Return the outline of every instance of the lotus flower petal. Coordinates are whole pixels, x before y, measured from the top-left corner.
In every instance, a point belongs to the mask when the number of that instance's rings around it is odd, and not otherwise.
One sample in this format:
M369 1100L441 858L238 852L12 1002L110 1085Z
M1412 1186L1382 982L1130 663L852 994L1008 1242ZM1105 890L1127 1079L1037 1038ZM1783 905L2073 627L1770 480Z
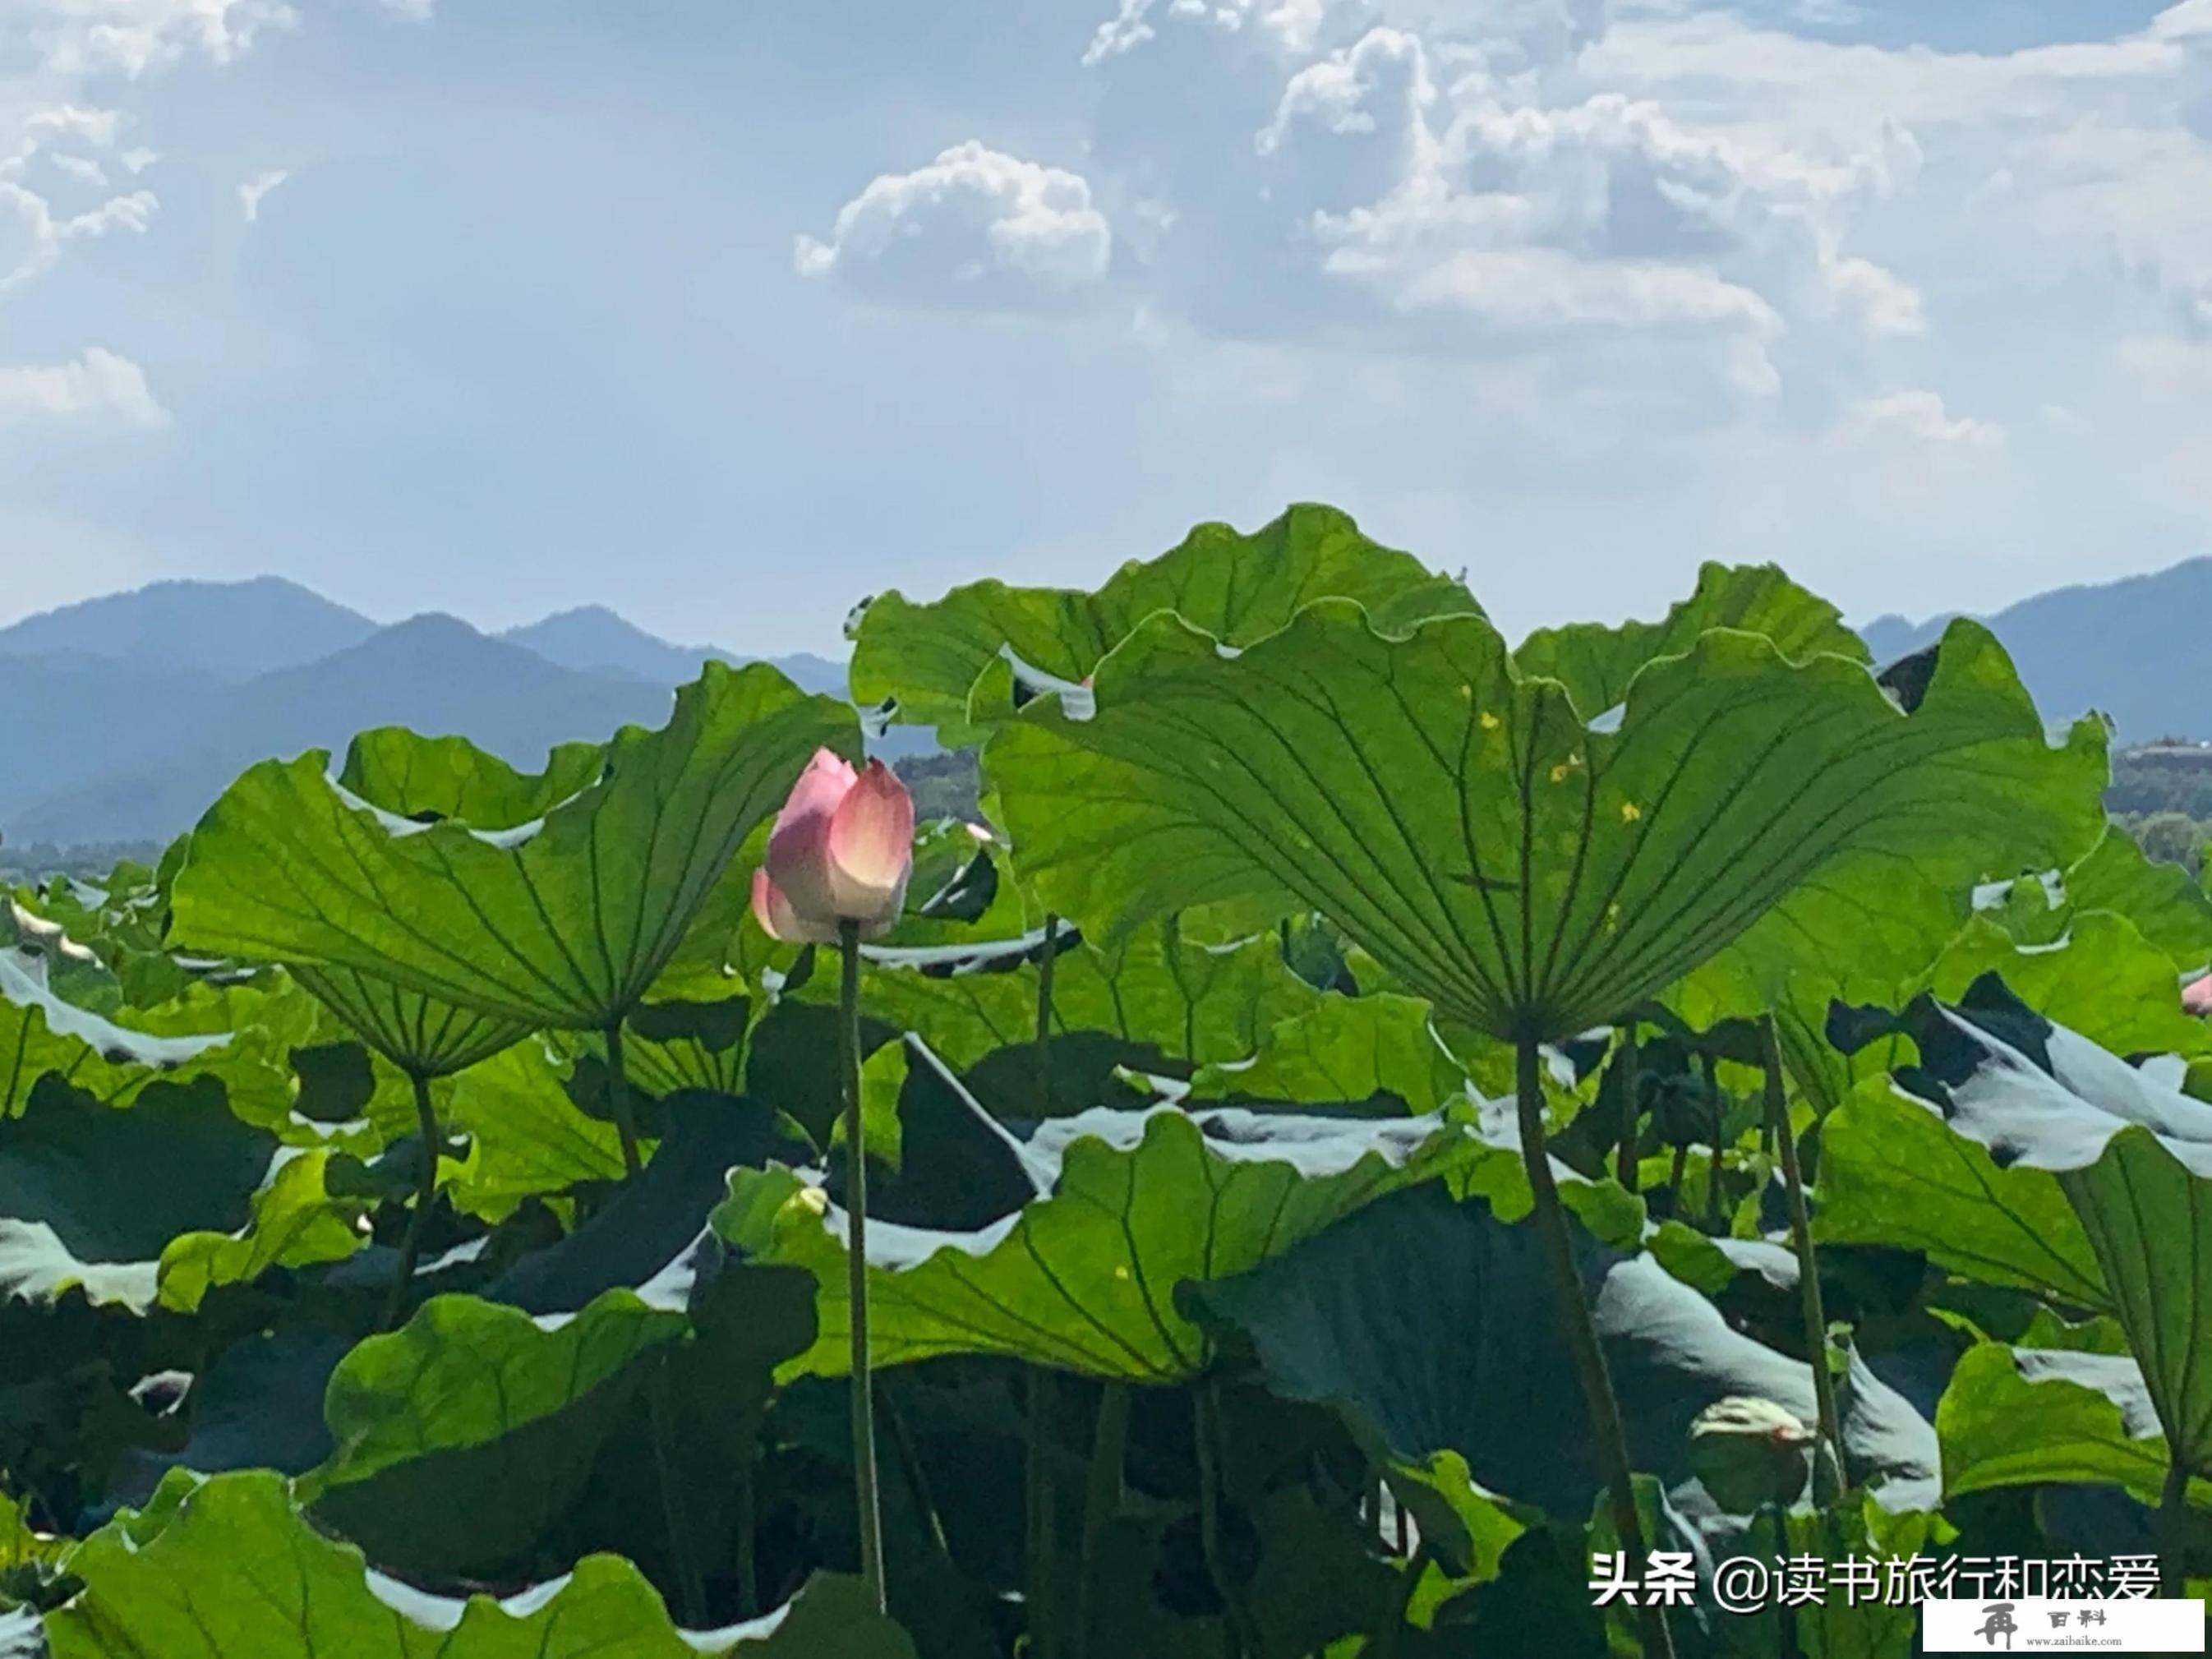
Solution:
M833 943L839 936L834 918L825 923L811 922L800 916L764 868L755 868L752 879L751 904L754 914L766 932L773 938L787 942Z
M765 866L769 880L802 924L812 928L828 925L834 938L836 911L830 866L830 828L840 803L852 792L858 776L851 764L828 748L819 749L793 788L771 831Z
M2212 1013L2212 975L2197 979L2183 988L2181 994L2182 1007L2185 1012L2200 1016Z
M888 929L900 914L911 868L914 817L912 798L896 775L878 760L872 761L837 806L829 829L829 868L836 915L861 922L863 933L872 935Z

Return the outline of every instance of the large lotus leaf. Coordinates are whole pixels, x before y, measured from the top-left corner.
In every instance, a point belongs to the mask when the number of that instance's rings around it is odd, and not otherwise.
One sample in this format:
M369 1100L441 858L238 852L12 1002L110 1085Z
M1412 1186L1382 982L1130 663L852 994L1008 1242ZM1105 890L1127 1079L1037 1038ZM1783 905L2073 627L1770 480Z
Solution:
M1823 1124L1815 1238L1827 1243L1883 1245L1921 1251L1939 1267L1968 1278L2031 1290L2069 1305L2108 1313L2113 1305L2087 1238L2054 1176L2039 1169L1999 1167L1984 1147L1952 1130L1939 1115L1878 1078L1856 1089Z
M454 1204L487 1219L501 1219L527 1198L560 1194L581 1182L620 1181L625 1173L618 1132L611 1123L585 1115L565 1086L570 1057L543 1037L520 1042L450 1079L439 1103L441 1123L447 1133L468 1135L472 1153L451 1187Z
M1625 702L1634 677L1655 659L1688 653L1704 633L1717 627L1765 635L1792 662L1825 653L1864 664L1869 656L1861 636L1844 624L1837 608L1796 584L1777 566L1729 567L1710 562L1702 567L1693 596L1674 605L1659 623L1632 622L1618 626L1583 623L1535 631L1513 653L1522 678L1558 680L1585 720L1594 720Z
M1030 1120L1100 1104L1121 1092L1112 1080L1116 1069L1184 1079L1199 1066L1249 1059L1279 1023L1313 1008L1322 998L1290 971L1272 934L1218 947L1181 939L1171 926L1144 928L1114 958L1072 940L1055 957L1052 991L1052 1091L1048 1102L1038 1068L1036 939L974 952L873 951L862 976L863 1039L871 1048L904 1032L920 1037L995 1114ZM819 972L763 1022L757 1035L765 1055L747 1081L750 1093L779 1102L804 1121L822 1116L834 1103L817 1058L834 1048L835 975Z
M252 1198L250 1221L238 1231L196 1231L179 1235L161 1250L156 1279L157 1297L161 1306L185 1313L197 1311L208 1294L218 1285L250 1283L274 1267L310 1266L343 1260L362 1249L366 1241L361 1224L366 1204L361 1198L331 1190L331 1152L310 1150L279 1162Z
M639 1004L750 831L780 805L789 784L818 745L852 750L858 741L851 709L826 698L806 696L765 665L734 671L709 663L702 679L680 690L670 724L654 732L627 728L609 747L605 777L525 826L481 832L454 818L427 827L360 802L330 780L322 751L248 770L201 820L175 884L173 937L194 947L267 960L353 969L490 1015L529 1024L601 1030Z
M1510 1155L1436 1119L1337 1120L1222 1111L1188 1115L1174 1109L1122 1113L1098 1109L1045 1125L1032 1149L1060 1167L1049 1196L971 1234L876 1224L869 1231L871 1334L877 1364L889 1366L951 1353L1001 1354L1098 1378L1170 1385L1202 1370L1210 1345L1175 1304L1179 1283L1238 1273L1329 1226L1383 1194ZM730 1200L715 1216L716 1231L750 1259L808 1267L819 1285L819 1340L787 1374L842 1375L848 1360L844 1215L794 1172L779 1168L734 1174Z
M2066 872L2063 880L2063 915L2106 910L2127 918L2150 943L2166 953L2181 970L2191 970L2212 963L2212 900L2181 866L2150 860L2133 837L2115 823L2091 853Z
M550 751L546 768L540 774L522 774L501 758L458 736L422 736L404 727L381 727L359 733L352 739L338 776L339 786L372 805L424 823L454 817L479 829L507 829L536 819L599 781L606 759L606 749L594 743L566 743Z
M2212 1313L2212 1109L2027 1007L1992 975L1977 982L1956 1006L1922 997L1899 1018L1919 1052L1919 1066L1899 1073L1899 1082L1928 1099L1957 1135L1977 1145L2009 1172L2047 1172L2079 1218L2105 1294L2098 1310L2117 1316L2141 1366L2150 1400L2179 1457L2194 1471L2212 1473L2212 1371L2196 1364Z
M539 1316L574 1312L608 1290L653 1282L701 1238L712 1210L727 1195L729 1170L740 1165L760 1167L795 1150L784 1121L760 1103L719 1093L681 1093L665 1102L661 1114L665 1133L647 1166L561 1242L527 1255L483 1288L484 1297Z
M684 1535L705 1540L727 1534L732 1495L753 1449L774 1368L813 1340L812 1281L798 1269L735 1267L720 1271L684 1310L618 1290L599 1297L572 1318L537 1316L465 1296L434 1298L400 1333L365 1341L337 1367L325 1400L335 1452L298 1485L317 1518L362 1547L372 1561L419 1579L500 1578L541 1560L572 1561L602 1549L649 1561L665 1556L666 1505L680 1503L695 1518ZM679 1457L663 1465L650 1424L654 1413Z
M54 1659L684 1659L733 1652L750 1659L813 1659L830 1653L854 1659L913 1659L913 1645L896 1626L873 1613L854 1581L816 1578L794 1601L763 1620L714 1632L679 1633L654 1589L629 1562L603 1555L582 1561L572 1576L500 1601L478 1595L465 1602L429 1595L365 1569L359 1552L314 1532L292 1506L280 1476L242 1472L198 1482L182 1474L169 1478L146 1511L112 1522L71 1554L68 1569L84 1582L82 1593L46 1621Z
M21 1109L36 1082L51 1073L101 1101L125 1104L156 1079L182 1082L209 1077L221 1081L238 1116L280 1132L293 1104L294 1079L289 1061L289 1048L311 1040L316 1021L313 1002L289 987L190 988L178 999L146 1011L118 1009L113 1018L71 1003L56 993L35 963L27 967L12 952L0 951L0 1119Z
M1194 1286L1186 1298L1205 1322L1249 1344L1276 1394L1334 1406L1375 1454L1402 1469L1418 1469L1442 1453L1456 1453L1481 1486L1570 1518L1586 1515L1602 1483L1535 1231L1502 1222L1482 1203L1453 1203L1441 1188L1396 1195L1242 1274ZM1773 1399L1809 1420L1816 1413L1810 1368L1733 1329L1714 1304L1646 1255L1626 1256L1577 1232L1577 1260L1603 1342L1635 1468L1678 1485L1692 1480L1686 1457L1688 1425L1702 1408L1731 1394ZM1862 1366L1856 1368L1845 1428L1846 1453L1856 1474L1887 1476L1895 1500L1932 1486L1936 1449L1929 1425Z
M2171 1459L2138 1367L2127 1357L2018 1348L1983 1342L1962 1356L1938 1406L1935 1422L1941 1439L1946 1499L1978 1491L2014 1486L2085 1482L2120 1486L2146 1504L2160 1501ZM2191 1502L2212 1509L2212 1481L2192 1480Z
M297 965L291 969L295 977L368 1045L401 1070L430 1078L452 1075L495 1054L529 1035L529 1025L466 1009L350 968Z
M50 1077L36 1085L22 1114L0 1121L0 1283L9 1292L50 1296L70 1283L84 1283L100 1297L143 1303L151 1298L155 1266L171 1240L188 1231L240 1230L251 1220L252 1196L268 1175L276 1146L274 1137L234 1118L213 1084L151 1085L130 1109L111 1108Z
M605 752L596 744L567 744L551 751L544 772L527 775L460 737L422 737L404 728L385 727L356 736L338 775L337 786L370 805L420 823L459 819L477 830L509 830L538 818L599 779ZM430 1077L449 1076L499 1052L527 1034L528 1024L459 1007L385 979L349 968L295 966L295 976L366 1042L402 1070Z
M1376 1113L1428 1113L1467 1098L1468 1076L1433 1030L1429 1006L1413 998L1383 994L1359 997L1325 996L1306 1012L1276 1024L1251 1059L1202 1066L1191 1079L1188 1099L1208 1102L1261 1101L1305 1105L1346 1103Z
M1127 562L1095 593L1051 588L1014 588L992 580L958 588L933 604L917 605L892 591L869 602L853 627L852 685L855 700L865 706L895 700L902 720L935 726L948 744L973 740L967 717L969 693L985 668L1006 655L1043 675L1070 683L1080 681L1149 615L1172 611L1229 645L1247 645L1282 628L1304 605L1323 597L1343 597L1366 607L1380 625L1400 626L1431 616L1480 613L1461 585L1437 575L1413 556L1381 546L1362 534L1349 516L1328 507L1301 504L1249 536L1218 522L1200 525L1177 547L1152 561Z
M1938 1000L1957 1002L1984 976L1996 974L2019 999L2051 1022L2118 1054L2212 1053L2212 1027L2181 1011L2170 958L2118 913L2094 911L2075 915L2061 938L2046 945L2016 948L1996 926L1978 921L1962 932L1913 991L1929 990Z
M1741 962L1744 1012L1770 1006L1835 906L1880 906L1902 867L1961 889L1995 867L2064 861L2099 832L2101 732L2055 751L2001 648L1974 623L1954 624L1923 698L1905 714L1860 665L1831 655L1792 665L1765 637L1717 629L1638 675L1617 732L1587 727L1556 683L1521 679L1497 631L1478 617L1445 617L1398 640L1376 633L1357 607L1326 600L1237 655L1171 617L1149 621L1099 666L1093 716L1077 720L1054 699L1040 700L993 738L987 757L1029 880L1046 902L1115 943L1148 915L1215 905L1255 917L1318 907L1344 926L1406 987L1491 1034L1561 1039L1606 1022L1725 953Z

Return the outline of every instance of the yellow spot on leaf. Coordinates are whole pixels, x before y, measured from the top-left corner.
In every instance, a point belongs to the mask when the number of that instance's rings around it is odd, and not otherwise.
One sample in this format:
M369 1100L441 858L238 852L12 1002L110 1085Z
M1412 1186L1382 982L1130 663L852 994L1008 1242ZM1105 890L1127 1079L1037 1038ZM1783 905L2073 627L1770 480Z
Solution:
M811 1186L803 1188L794 1195L794 1202L818 1217L825 1215L829 1206L828 1194L820 1187Z
M1623 801L1620 810L1620 815L1623 822L1626 823L1638 822L1642 817L1640 808L1632 802Z
M1485 711L1480 716L1480 724L1485 730L1492 731L1498 730L1501 723L1497 714L1493 712Z

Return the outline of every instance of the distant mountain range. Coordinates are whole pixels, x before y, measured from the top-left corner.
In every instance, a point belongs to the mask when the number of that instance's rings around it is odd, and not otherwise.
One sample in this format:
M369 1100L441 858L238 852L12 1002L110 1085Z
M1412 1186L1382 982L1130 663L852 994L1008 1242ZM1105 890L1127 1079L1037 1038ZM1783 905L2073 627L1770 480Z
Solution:
M675 686L697 677L704 659L743 660L715 647L673 646L599 606L572 611L491 636L451 616L428 614L385 626L281 578L232 583L168 581L47 611L0 629L0 706L8 709L5 764L0 766L0 830L10 844L161 840L187 829L237 774L259 758L343 746L355 732L389 723L467 736L517 764L535 768L556 742L610 735L624 723L662 724ZM807 690L847 695L844 665L799 653L772 661ZM896 732L885 752L912 752L929 746L918 732Z
M2054 590L2025 599L1982 619L2006 647L2046 720L2059 723L2095 708L2113 719L2120 742L2140 744L2166 738L2212 738L2212 557L2197 557L2155 574ZM1934 641L1954 617L1943 616L1917 624L1886 615L1859 629L1877 659L1885 663Z
M7 709L5 763L0 766L0 831L9 844L162 840L187 828L237 774L258 759L321 747L340 750L355 732L388 723L468 736L517 764L534 768L553 744L665 720L672 688L696 677L705 659L743 660L715 647L672 645L599 605L568 611L494 635L436 613L384 625L282 578L234 582L169 581L58 608L0 629L0 707ZM2041 593L1988 617L2047 719L2064 720L2094 708L2112 716L2124 742L2212 736L2212 558L2194 559L2155 574ZM1860 629L1878 661L1887 662L1934 641L1950 617L1916 623L1887 615ZM799 653L770 660L807 690L847 695L844 664ZM927 751L924 735L901 730L878 748L890 756Z

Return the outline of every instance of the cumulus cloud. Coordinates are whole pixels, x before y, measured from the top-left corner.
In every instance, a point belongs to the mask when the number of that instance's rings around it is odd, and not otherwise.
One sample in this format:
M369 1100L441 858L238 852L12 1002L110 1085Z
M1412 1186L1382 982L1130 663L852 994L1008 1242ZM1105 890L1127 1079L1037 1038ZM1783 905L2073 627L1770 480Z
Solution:
M1074 173L1018 159L972 141L945 150L928 164L912 172L880 175L841 209L826 240L801 234L794 246L794 267L805 277L844 281L862 293L895 301L1013 309L1064 305L1105 277L1111 259L1112 232L1085 179Z
M289 180L291 173L285 169L274 169L263 172L237 187L244 219L250 223L258 222L262 204L270 193Z
M1846 435L1856 438L1897 435L1928 444L1987 447L2003 441L2003 427L1988 421L1951 416L1941 394L1927 389L1908 389L1862 400L1850 409L1844 428Z
M53 365L0 367L0 425L54 424L81 428L155 428L167 425L171 417L154 395L143 370L136 362L102 348L92 347L75 359Z
M263 33L295 26L299 15L285 0L11 0L0 12L0 40L36 55L50 70L68 75L115 73L134 79L173 66L190 55L225 64L250 49Z

